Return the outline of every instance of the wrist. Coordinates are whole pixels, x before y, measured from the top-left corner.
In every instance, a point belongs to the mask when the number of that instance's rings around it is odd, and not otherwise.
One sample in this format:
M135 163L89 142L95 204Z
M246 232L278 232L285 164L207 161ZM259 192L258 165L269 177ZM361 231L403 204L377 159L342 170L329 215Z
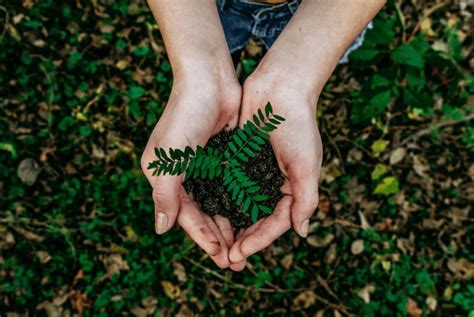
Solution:
M324 83L312 78L304 73L300 73L288 67L283 63L270 63L269 60L266 64L262 59L262 61L252 75L249 76L244 85L244 91L251 89L255 91L262 91L271 96L276 95L282 96L284 98L294 99L296 96L299 99L305 100L304 105L311 105L315 107Z

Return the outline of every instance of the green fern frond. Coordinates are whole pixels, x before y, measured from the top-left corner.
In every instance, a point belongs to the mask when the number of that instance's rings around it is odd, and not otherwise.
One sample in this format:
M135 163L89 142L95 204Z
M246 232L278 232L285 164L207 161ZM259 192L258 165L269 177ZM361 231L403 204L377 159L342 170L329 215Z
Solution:
M183 150L170 148L168 152L162 148L154 148L157 159L148 165L148 169L154 169L153 175L168 174L175 175L186 174L185 179L193 178L210 179L223 175L223 184L227 189L236 205L240 207L243 213L251 212L251 219L255 223L259 212L270 214L272 210L263 204L269 196L259 194L260 186L249 178L242 169L241 162L246 163L262 151L263 147L270 137L269 132L275 130L280 123L286 120L282 117L274 114L271 104L267 102L264 112L260 108L254 116L244 124L242 129L237 129L232 136L232 140L228 142L226 150L222 153L217 149L210 147L204 148L198 145L195 151L189 145Z
M265 115L261 109L258 109L257 114L253 114L253 123L250 119L244 124L243 129L238 128L232 138L232 140L228 142L228 148L225 152L224 155L228 161L237 158L243 162L248 162L249 158L255 157L257 153L262 150L261 145L265 144L266 140L270 137L268 133L276 129L279 124L285 120L283 117L273 114L273 110L269 101L265 107Z
M212 179L222 173L222 155L219 150L211 148L204 149L200 146L198 146L195 152L191 147L187 146L184 151L177 149L169 149L168 153L162 148L155 148L155 154L158 159L148 164L148 169L154 169L153 175L168 174L175 175L179 175L186 172L186 178L194 177L195 178L199 177Z
M260 186L255 182L250 179L240 167L229 167L237 164L230 162L232 164L226 165L224 172L224 181L223 185L227 188L227 192L231 193L231 197L240 208L242 213L247 213L250 209L251 213L251 218L254 223L258 217L258 212L261 211L265 213L271 212L271 209L261 203L268 199L268 196L259 194Z

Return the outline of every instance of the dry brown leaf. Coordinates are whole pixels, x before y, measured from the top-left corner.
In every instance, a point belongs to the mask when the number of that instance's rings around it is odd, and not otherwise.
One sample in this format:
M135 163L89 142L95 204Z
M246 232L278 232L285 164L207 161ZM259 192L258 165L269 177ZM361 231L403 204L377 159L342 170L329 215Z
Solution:
M32 232L20 227L13 227L15 231L24 236L26 239L34 241L41 242L44 240L44 237L38 235Z
M40 166L39 165L34 159L28 158L23 160L22 160L19 165L17 171L18 176L22 182L30 186L34 184L41 170Z
M36 256L39 258L41 263L44 264L50 261L51 260L51 256L45 251L44 251L41 250L36 252Z
M437 305L438 304L437 299L431 296L428 296L426 299L426 304L429 310L433 312L436 311Z
M179 282L185 282L188 280L187 277L186 273L185 268L181 263L177 262L173 262L174 270L175 271L173 271Z
M180 288L169 281L164 280L164 281L161 282L161 284L166 295L168 297L173 300L179 297L181 293Z
M404 158L406 154L406 149L402 147L399 147L391 152L389 162L390 160L390 165L394 165L402 161Z
M311 290L306 290L298 295L293 301L293 305L295 309L302 308L306 309L315 304L317 298L315 293Z
M293 254L291 253L289 254L288 254L281 260L281 264L284 268L288 270L291 266L293 262Z
M314 247L324 247L328 245L333 241L334 237L334 235L333 234L329 234L323 238L321 238L315 235L309 236L306 240L308 244Z
M352 254L357 255L363 252L364 250L364 240L360 239L358 239L354 241L351 246L351 250Z
M325 255L324 262L328 264L329 264L333 263L336 259L337 253L337 248L335 243L331 244L328 250Z
M374 292L375 291L375 287L371 284L369 284L359 290L358 295L359 297L363 299L366 304L370 303L370 294Z
M420 309L415 301L409 297L408 296L407 309L408 315L411 317L421 317L422 315L422 310Z

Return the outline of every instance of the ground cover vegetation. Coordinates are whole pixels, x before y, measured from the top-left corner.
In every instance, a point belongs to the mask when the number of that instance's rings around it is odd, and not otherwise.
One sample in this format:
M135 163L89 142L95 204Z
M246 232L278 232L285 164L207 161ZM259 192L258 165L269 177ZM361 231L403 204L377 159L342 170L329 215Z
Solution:
M473 239L474 163L472 9L468 1L391 1L374 20L374 28L368 31L364 45L350 56L350 63L338 66L319 99L317 114L325 148L320 188L320 203L306 240L290 231L264 251L251 257L243 273L219 270L178 228L162 236L155 236L150 188L141 171L139 159L151 131L166 105L173 79L159 31L146 5L140 1L62 1L0 1L0 316L30 315L139 316L229 316L241 314L248 316L338 316L350 314L361 316L474 316L474 268ZM251 41L242 55L243 74L249 75L263 54L259 41Z

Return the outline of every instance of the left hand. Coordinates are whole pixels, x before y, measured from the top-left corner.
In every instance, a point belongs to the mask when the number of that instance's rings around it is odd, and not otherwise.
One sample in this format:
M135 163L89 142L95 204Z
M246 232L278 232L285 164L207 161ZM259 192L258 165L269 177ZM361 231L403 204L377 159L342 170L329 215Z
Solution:
M292 225L297 233L302 237L306 237L308 233L309 221L318 204L318 183L322 159L322 145L315 114L317 99L317 93L298 84L298 80L285 80L270 73L261 73L258 68L246 81L243 90L243 97L239 122L241 126L269 101L275 113L287 119L275 130L270 133L270 142L274 151L280 170L285 178L284 185L280 188L283 196L275 208L273 214L260 220L239 234L229 253L229 258L232 263L242 262L245 258L265 248L289 229Z

